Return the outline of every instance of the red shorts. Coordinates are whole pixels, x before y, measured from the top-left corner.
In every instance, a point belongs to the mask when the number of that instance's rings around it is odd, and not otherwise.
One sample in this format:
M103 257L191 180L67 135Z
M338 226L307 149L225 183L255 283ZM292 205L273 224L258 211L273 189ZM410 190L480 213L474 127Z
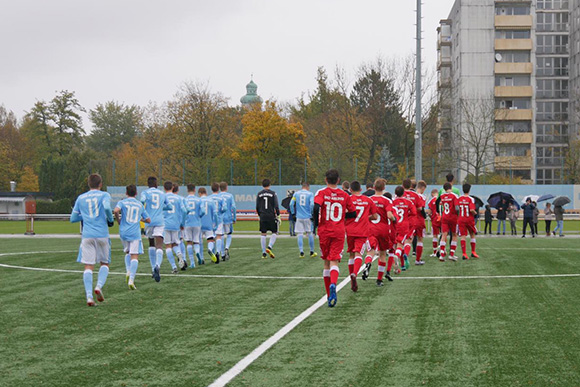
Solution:
M372 250L379 251L387 251L391 246L390 242L390 238L387 234L383 236L373 236L369 237L368 242L369 246Z
M347 252L352 253L362 253L366 247L367 237L349 236L347 236L347 248L348 246Z
M441 230L441 224L439 223L432 223L432 232L433 236L436 236L440 234Z
M455 219L442 219L441 224L441 229L442 233L447 233L451 232L453 233L457 233L457 220Z
M398 244L404 244L404 242L408 239L412 239L413 237L413 228L408 224L397 224L396 230L395 243Z
M416 235L418 237L425 237L425 232L426 226L425 228L425 223L424 221L420 223L416 223L414 229L414 235Z
M336 261L340 262L342 255L344 247L344 237L326 237L319 234L319 244L321 252L321 259L329 261Z
M477 229L474 222L467 223L461 222L458 223L459 236L467 236L471 234L471 233L476 234L477 234Z

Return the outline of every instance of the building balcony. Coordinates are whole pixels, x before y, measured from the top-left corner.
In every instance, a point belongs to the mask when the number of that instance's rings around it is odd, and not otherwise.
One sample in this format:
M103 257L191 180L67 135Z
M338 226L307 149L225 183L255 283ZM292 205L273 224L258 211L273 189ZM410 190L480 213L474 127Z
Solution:
M532 144L533 140L533 134L528 132L529 133L523 132L525 133L495 133L494 138L494 142L497 144Z
M533 70L533 66L532 63L495 63L495 74L532 74Z
M448 36L440 34L438 36L437 46L438 50L441 46L451 46L452 40L451 36Z
M532 39L495 39L495 50L504 50L517 51L515 50L524 51L529 51L533 49L533 44Z
M452 62L451 59L452 58L444 57L443 58L439 58L437 62L437 69L439 69L442 67L451 67Z
M495 29L531 29L533 25L533 19L532 15L495 15Z
M532 156L496 156L494 160L494 164L495 170L526 169L531 169L533 164Z
M495 97L515 97L513 98L530 97L530 99L533 95L533 90L532 86L495 86Z
M495 120L500 121L531 121L533 118L533 110L529 109L495 109Z

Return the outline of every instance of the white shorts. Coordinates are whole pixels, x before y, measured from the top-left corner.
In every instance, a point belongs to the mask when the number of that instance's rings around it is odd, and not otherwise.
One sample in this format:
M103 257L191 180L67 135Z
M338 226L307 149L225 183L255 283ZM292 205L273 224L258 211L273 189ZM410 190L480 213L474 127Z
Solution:
M215 232L216 235L224 235L224 225L225 224L222 223L218 224L216 229Z
M89 265L94 265L97 263L103 263L107 264L110 263L110 238L82 238L81 244L77 261Z
M211 239L215 239L215 235L213 231L211 230L203 230L202 229L201 234L206 240Z
M295 225L295 232L298 233L308 233L312 232L312 221L309 219L297 219Z
M223 227L224 235L229 235L233 233L233 224L231 223L227 224L223 224Z
M184 240L187 242L192 242L196 244L200 244L201 231L201 227L185 227L184 232L183 230Z
M169 244L179 244L180 242L179 230L174 230L176 231L170 230L165 230L164 233L164 242L166 245Z
M164 237L164 226L155 226L147 227L146 225L145 231L147 238L162 237Z
M122 240L123 248L123 249L126 254L137 255L142 255L143 253L143 246L142 241L140 238L139 240L135 240L129 241Z

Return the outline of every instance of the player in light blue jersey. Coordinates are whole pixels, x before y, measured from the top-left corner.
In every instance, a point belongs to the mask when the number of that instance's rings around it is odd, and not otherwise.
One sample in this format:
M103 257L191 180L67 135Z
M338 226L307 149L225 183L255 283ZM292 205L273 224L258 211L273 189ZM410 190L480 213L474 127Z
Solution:
M200 204L205 214L201 217L201 233L203 238L207 240L208 252L212 261L217 264L220 262L214 252L215 244L215 232L218 222L218 211L214 200L213 200L207 196L206 188L202 187L198 190L201 200ZM203 263L203 248L201 248L201 257Z
M304 258L303 243L303 233L306 233L309 241L310 253L310 257L315 257L318 255L314 251L314 236L312 230L312 221L311 221L314 205L314 197L313 193L309 191L310 187L308 183L304 182L301 190L295 192L290 203L290 211L296 218L295 232L297 236L298 244L300 251L300 258Z
M149 240L149 256L152 269L152 276L158 283L160 280L160 273L159 269L163 259L163 245L164 227L165 223L164 219L163 210L170 210L165 193L157 188L157 178L152 176L148 178L148 189L142 192L140 200L144 205L150 217L151 221L145 228L146 234Z
M181 270L184 270L183 271L187 269L187 261L186 246L184 242L183 234L185 225L185 217L184 217L180 232L179 233L179 239L180 241L178 245L179 250L180 250L183 261L181 264ZM173 188L172 192L177 195L178 195L179 190L179 186L177 183L173 183ZM185 198L181 196L179 196L183 203L184 207L186 207L185 204Z
M125 262L127 275L126 278L129 289L136 290L134 282L138 266L138 259L139 255L143 254L143 246L141 238L140 225L140 221L150 224L150 219L141 202L136 199L137 189L135 185L128 185L126 188L126 198L118 202L114 210L114 215L120 226L119 231L125 254Z
M187 211L180 196L173 193L173 183L169 181L165 181L164 186L166 198L170 208L164 212L165 225L164 230L164 240L167 258L172 267L172 273L177 275L178 271L173 254L177 255L180 266L182 269L184 267L184 263L182 254L179 248L180 238L179 233L184 223Z
M231 245L233 230L233 225L236 221L237 212L234 197L231 193L227 192L228 188L228 184L225 182L220 182L220 195L223 199L225 204L225 211L223 216L224 234L226 236L226 240L222 248L222 255L225 261L230 259L229 249Z
M101 264L98 275L97 284L94 290L96 297L99 302L105 301L102 290L109 272L110 256L110 241L108 228L114 224L112 211L110 205L111 198L109 193L101 191L102 185L102 177L97 174L91 174L88 179L89 191L79 196L76 201L70 217L70 223L83 221L82 240L77 261L83 263L85 267L83 278L88 306L95 306L93 295L93 271L97 261Z
M212 195L210 197L214 202L216 206L217 214L218 218L217 223L215 230L216 237L216 241L214 253L218 263L222 254L223 244L224 229L223 218L226 211L226 207L224 199L220 194L219 183L214 182L211 186L212 191Z
M190 268L195 268L194 251L199 265L203 264L202 255L203 247L200 248L201 236L201 219L205 214L204 208L201 204L201 199L195 195L196 188L194 184L188 184L187 187L188 191L188 195L185 201L185 207L187 208L188 214L185 221L185 227L183 232L187 247L187 252L190 258L191 263Z

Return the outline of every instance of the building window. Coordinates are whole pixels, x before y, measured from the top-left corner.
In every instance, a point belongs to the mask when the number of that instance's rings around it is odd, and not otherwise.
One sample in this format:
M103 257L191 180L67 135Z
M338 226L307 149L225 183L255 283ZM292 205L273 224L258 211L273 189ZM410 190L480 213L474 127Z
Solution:
M536 14L536 30L542 32L548 32L569 31L569 13L542 13L540 12Z
M568 102L556 102L536 101L536 121L568 121Z
M536 154L536 161L538 166L561 166L564 161L565 151L566 147L554 146L547 146L543 147L537 147Z
M496 151L496 156L503 157L511 157L515 156L519 157L530 156L531 152L529 145L508 145L498 144Z
M513 98L511 99L496 99L496 109L530 109L531 105L531 99Z
M527 133L531 132L531 121L496 121L496 132L501 133Z
M569 58L547 57L537 57L536 62L536 76L568 76L569 72Z
M497 39L529 39L531 35L530 31L528 30L496 30L495 37Z
M568 53L568 35L538 35L536 39L536 54L564 54Z
M530 15L530 7L524 4L520 5L516 5L503 5L505 6L498 5L496 9L496 15Z
M555 10L568 9L569 5L569 0L537 0L537 9Z
M530 51L501 51L496 53L496 61L506 63L530 63Z
M536 96L538 98L568 98L569 94L568 89L568 80L555 80L537 79Z

